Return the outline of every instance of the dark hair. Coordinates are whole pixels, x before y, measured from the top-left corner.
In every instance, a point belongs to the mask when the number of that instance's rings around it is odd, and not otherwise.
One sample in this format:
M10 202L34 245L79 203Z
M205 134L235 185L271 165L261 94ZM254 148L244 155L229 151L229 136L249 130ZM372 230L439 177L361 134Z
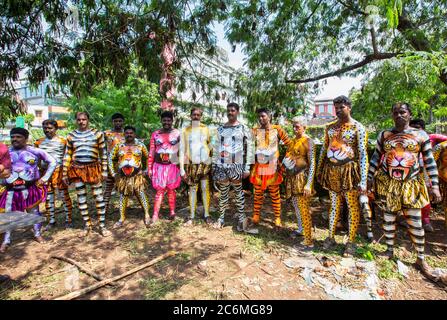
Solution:
M425 121L422 119L413 119L412 121L411 119L409 125L412 127L417 126L424 130L425 130Z
M392 107L392 112L395 108L400 107L406 106L404 107L406 107L410 114L411 115L412 115L411 106L409 103L405 102L399 102L395 103Z
M236 109L239 113L240 110L240 107L237 103L233 102L232 102L227 105L227 109L231 107Z
M256 111L257 114L263 113L267 113L265 114L270 115L270 111L266 108L262 107L263 108L258 108Z
M351 107L352 103L350 99L347 97L343 95L342 95L333 99L333 104L341 104L346 105L350 107Z
M130 130L134 130L132 131L136 132L136 128L134 126L128 125L124 127L124 131Z
M160 118L162 119L165 118L169 118L173 120L173 113L170 111L163 111L161 114Z
M42 122L42 126L48 125L52 125L53 126L57 129L58 129L58 124L56 120L52 119L48 119L46 120L45 120Z
M193 107L191 110L190 114L192 115L193 112L197 110L200 111L201 114L203 114L203 110L201 108L197 107Z
M10 129L10 136L15 135L13 134L18 134L24 136L27 140L29 136L29 131L23 128L17 127Z
M76 116L75 118L77 119L79 115L83 114L88 118L86 119L90 119L90 117L88 113L84 111L79 111L81 112L76 112Z
M111 118L112 120L119 119L125 120L124 116L120 113L114 113Z

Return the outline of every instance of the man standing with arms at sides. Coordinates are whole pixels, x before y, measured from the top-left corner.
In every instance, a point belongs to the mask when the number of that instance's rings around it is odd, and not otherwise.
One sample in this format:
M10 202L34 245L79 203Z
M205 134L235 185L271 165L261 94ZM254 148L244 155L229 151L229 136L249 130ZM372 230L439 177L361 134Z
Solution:
M51 177L56 167L56 160L50 155L44 151L27 145L29 133L25 128L14 128L10 131L11 143L9 151L12 164L12 168L10 176L1 182L6 188L0 196L0 211L14 211L29 212L38 215L42 215L39 211L39 204L46 199L47 191L45 185ZM41 224L39 223L34 225L34 235L36 240L40 243L45 242L41 234ZM11 232L6 232L4 238L3 242L0 248L0 252L5 252L11 241ZM45 174L41 177L38 166L40 162L45 162L47 166Z
M429 192L435 203L441 200L439 188L437 167L433 155L429 137L424 131L410 127L411 109L408 103L396 103L392 108L392 116L394 123L394 128L383 131L378 135L376 149L372 157L368 174L368 188L372 190L374 181L374 190L378 204L384 209L384 221L383 225L387 248L385 255L389 258L394 258L394 244L396 225L396 219L398 212L402 211L407 220L409 234L417 253L416 267L431 280L438 281L441 277L434 276L431 269L424 259L425 245L425 235L421 217L421 209L429 203ZM431 187L428 191L427 189L422 172L425 167ZM419 159L422 158L422 167Z
M85 112L77 112L76 117L77 129L69 133L67 140L67 146L63 164L63 179L66 184L75 183L76 192L78 200L79 209L84 221L84 230L81 236L86 236L91 232L92 224L89 216L87 200L87 185L91 186L92 192L95 199L97 212L99 220L100 235L107 236L111 235L110 231L106 229L105 222L105 205L103 197L102 182L107 176L107 160L106 145L103 133L95 129L89 129L89 115Z
M224 227L224 220L225 212L229 204L229 195L230 187L233 187L235 196L235 204L238 214L238 223L237 227L238 231L250 232L248 225L248 219L244 213L245 202L242 184L242 179L247 178L250 173L250 165L254 163L254 159L252 136L249 128L239 122L237 118L241 109L237 103L229 103L227 106L227 112L228 122L217 128L217 137L213 151L213 177L220 193L219 202L219 211L220 215L215 225L216 229Z
M136 141L136 129L132 126L127 126L124 128L125 136L125 142L116 144L110 153L108 159L110 174L116 181L116 188L120 195L119 205L120 215L120 219L113 227L120 228L124 223L126 218L125 214L127 207L129 197L135 195L140 203L145 212L144 221L145 225L149 226L150 222L149 207L147 192L149 186L145 176L146 172L146 166L149 155L147 148L143 143ZM117 163L117 170L115 170L115 163Z
M254 202L253 215L252 219L253 223L258 224L260 219L260 213L264 200L264 193L267 188L271 198L272 206L275 218L274 221L276 229L281 226L281 203L279 186L283 181L282 169L278 166L279 150L279 141L282 141L287 147L290 143L289 137L283 128L278 125L273 125L270 123L271 119L270 112L265 108L261 108L257 110L259 126L254 128L253 132L255 147L255 163L252 169L250 177L250 181L253 185L254 189Z
M124 116L120 113L113 113L112 118L113 130L107 130L104 132L107 148L107 152L109 156L110 154L116 144L123 143L125 141L123 128L124 122ZM104 199L106 207L106 214L110 214L110 204L111 196L113 189L115 185L115 179L109 174L107 177L105 184ZM116 163L113 164L116 166Z
M42 149L51 155L56 159L57 166L51 178L48 182L48 192L46 202L46 210L49 215L50 220L46 228L48 229L54 227L56 222L55 219L55 198L56 190L63 194L63 203L65 214L65 225L67 228L71 227L72 221L72 202L68 190L68 186L62 182L62 165L66 147L66 138L57 135L58 125L56 121L51 119L43 121L42 125L45 136L39 139L35 142L35 147Z
M185 224L192 225L197 205L197 194L200 182L202 197L202 202L204 209L204 217L207 223L211 223L211 219L209 215L210 203L210 194L209 175L211 168L211 164L210 133L208 127L200 122L203 111L199 108L193 108L191 111L191 125L184 129L181 135L179 155L180 153L180 174L189 187L189 195L190 215L189 219Z
M354 243L356 236L359 223L361 210L359 200L359 195L362 194L366 195L367 189L368 158L367 153L367 133L363 125L351 117L351 101L346 96L339 96L333 100L336 113L338 119L328 125L325 130L324 140L324 144L321 150L317 171L319 181L323 188L329 190L330 202L329 235L325 241L323 247L327 250L336 244L335 240L336 226L339 219L344 200L346 202L348 210L349 232L349 239L344 252L344 256L351 256L355 254L356 248Z

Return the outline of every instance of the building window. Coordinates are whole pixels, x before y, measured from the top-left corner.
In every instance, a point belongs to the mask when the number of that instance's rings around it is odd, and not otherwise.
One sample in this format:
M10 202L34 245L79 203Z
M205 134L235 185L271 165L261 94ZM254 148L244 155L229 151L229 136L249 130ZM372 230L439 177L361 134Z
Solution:
M41 110L35 110L35 117L37 118L41 118L43 114L43 111Z
M328 107L328 112L329 114L333 114L333 105L329 104Z

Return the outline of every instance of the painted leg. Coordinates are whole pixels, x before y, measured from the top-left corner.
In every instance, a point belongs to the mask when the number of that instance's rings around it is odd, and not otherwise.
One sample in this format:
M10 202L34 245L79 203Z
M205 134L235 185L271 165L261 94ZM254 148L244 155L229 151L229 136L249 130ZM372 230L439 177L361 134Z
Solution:
M312 236L312 222L309 208L310 202L310 197L300 196L298 196L298 200L299 214L301 217L303 227L304 235L304 245L309 246L313 245Z
M49 224L52 225L54 225L56 221L55 220L55 195L54 191L56 191L52 188L51 187L51 191L48 191L45 205L49 220Z
M264 198L264 190L262 190L260 186L254 185L254 196L253 213L252 220L255 224L259 223L260 219L260 212L263 204Z
M160 209L164 194L166 190L164 189L160 190L157 190L156 192L154 204L154 211L152 219L152 222L155 223L159 218L159 213Z
M110 176L109 175L106 179L105 184L105 189L103 197L104 199L105 205L105 209L107 214L110 214L111 210L110 208L111 202L111 194L113 190L115 182L114 178Z
M299 201L297 196L292 196L291 200L292 202L297 219L297 222L298 228L296 231L297 235L299 235L303 234L303 229L301 215L298 202Z
M190 187L189 185L189 190L188 195L189 199L190 211L190 218L191 220L194 219L197 206L197 197L198 185L191 185Z
M332 191L329 191L330 201L330 207L329 228L329 237L333 239L335 238L336 229L337 223L339 220L340 215L342 208L342 198L343 200L342 194L337 193Z
M345 196L346 202L348 210L349 233L349 242L354 243L356 238L358 228L360 220L360 211L359 194L357 190L351 190L347 192L346 191Z
M224 223L225 213L229 203L229 197L230 185L229 181L225 181L221 182L216 183L219 190L219 214L218 223L219 223L223 226Z
M72 223L72 214L73 206L71 198L69 194L68 188L60 190L63 196L63 205L65 213L65 222L67 226L71 225Z
M204 209L204 215L205 219L209 217L210 205L211 194L210 193L209 179L205 179L200 181L201 185L202 198L202 202Z
M246 216L244 211L245 209L245 201L242 183L242 181L240 181L232 183L235 195L235 203L238 213L238 219L239 223L244 223L245 219L246 221Z
M91 186L92 190L95 200L96 207L98 219L99 221L100 232L102 236L107 236L111 235L110 231L107 230L105 225L105 221L106 207L103 196L102 182L99 183Z
M123 224L126 218L126 216L125 216L128 203L128 199L129 197L122 194L120 194L119 204L120 216L119 223L122 224Z
M176 215L175 208L176 210L176 193L175 189L168 189L167 193L168 199L169 209L170 207L170 212L169 217L172 219L174 219Z
M275 217L275 226L280 228L281 224L281 205L280 194L279 185L272 185L268 187L268 189L270 194L272 207Z
M389 212L385 211L384 214L384 219L383 226L385 237L385 242L387 246L387 255L390 257L394 256L393 255L393 251L395 239L396 227L396 220L398 213L396 212Z
M41 223L38 223L33 226L34 235L37 241L42 243L43 239L41 235ZM40 211L39 210L38 206L36 206L28 211L29 213L34 214L40 216L42 215Z
M88 211L87 198L87 192L85 184L82 182L78 182L76 183L75 184L75 188L78 201L79 210L81 215L83 219L85 229L90 229L92 226Z
M136 193L136 196L138 200L144 211L144 222L147 227L150 223L150 216L149 209L150 209L148 197L144 191L140 191L142 192Z
M11 231L8 231L4 233L4 236L2 244L0 250L1 253L5 252L7 248L11 243ZM4 191L9 193L7 195L7 200L5 206L5 212L12 211L12 203L14 192L15 191Z
M425 233L424 229L422 225L422 218L420 209L408 209L403 212L405 216L409 227L407 230L417 253L417 258L420 260L424 260L425 246Z

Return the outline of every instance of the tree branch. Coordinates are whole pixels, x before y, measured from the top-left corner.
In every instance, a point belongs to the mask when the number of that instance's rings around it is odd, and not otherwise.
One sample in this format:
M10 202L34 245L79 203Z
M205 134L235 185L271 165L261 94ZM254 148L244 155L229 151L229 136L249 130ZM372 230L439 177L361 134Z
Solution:
M348 9L354 12L355 13L362 15L367 16L368 14L353 6L351 2L351 4L344 3L346 2L339 0L336 1Z
M314 77L305 79L289 80L284 81L287 83L306 83L315 81L328 78L334 76L338 76L350 71L360 68L372 62L382 60L389 59L395 57L400 53L376 53L378 54L373 54L365 56L364 60L357 63L340 69L335 71Z
M371 40L373 49L373 53L374 55L379 54L379 52L377 46L376 34L375 30L373 26L372 25L370 30L371 36Z

